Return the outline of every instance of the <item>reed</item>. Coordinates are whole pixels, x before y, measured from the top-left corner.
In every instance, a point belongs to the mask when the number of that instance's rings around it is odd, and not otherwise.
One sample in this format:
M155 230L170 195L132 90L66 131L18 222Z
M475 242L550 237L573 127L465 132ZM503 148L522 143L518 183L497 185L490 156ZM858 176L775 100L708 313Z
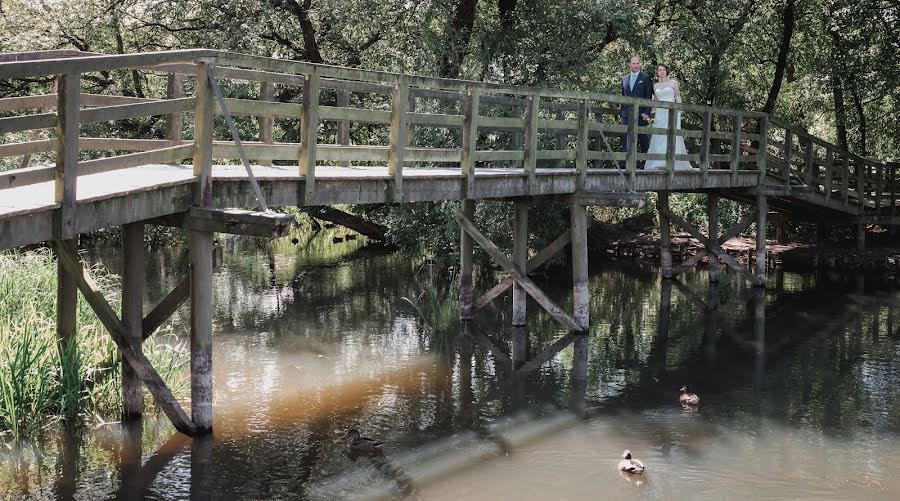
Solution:
M114 343L84 300L79 301L77 315L78 330L75 336L67 340L57 340L55 320L56 263L51 251L41 250L24 253L0 253L0 432L18 441L53 423L62 421L68 426L78 426L86 421L117 419L121 412L120 360ZM168 330L156 334L143 345L145 353L177 396L186 395L188 389L186 367L188 356L186 345ZM113 306L117 307L120 288L118 279L99 267L93 267L91 273Z

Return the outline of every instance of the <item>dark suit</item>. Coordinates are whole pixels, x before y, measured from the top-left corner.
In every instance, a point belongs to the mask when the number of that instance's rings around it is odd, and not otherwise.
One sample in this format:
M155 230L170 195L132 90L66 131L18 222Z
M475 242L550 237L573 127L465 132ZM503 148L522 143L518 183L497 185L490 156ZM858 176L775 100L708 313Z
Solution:
M630 85L630 81L631 73L629 72L622 78L621 87L621 92L623 96L638 98L649 99L653 99L653 84L649 75L639 71L633 89ZM639 152L645 153L648 149L649 145L649 136L645 134L639 134ZM629 124L630 116L630 106L622 105L620 111L620 116L624 125ZM648 105L639 107L639 115L647 115L649 116L651 109ZM628 140L626 135L622 142L622 151L627 151ZM647 126L648 122L639 116L637 122L639 126Z

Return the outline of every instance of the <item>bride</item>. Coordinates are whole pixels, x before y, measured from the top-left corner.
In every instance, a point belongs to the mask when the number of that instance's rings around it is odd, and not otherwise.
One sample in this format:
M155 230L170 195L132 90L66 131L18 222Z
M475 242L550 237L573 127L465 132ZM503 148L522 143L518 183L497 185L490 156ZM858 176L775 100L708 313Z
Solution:
M654 85L654 96L659 101L681 103L681 96L678 82L669 78L669 68L664 64L658 64L656 73L660 81ZM653 134L647 152L649 154L665 154L667 149L667 136L663 134ZM657 107L655 111L655 119L653 127L667 129L669 120L669 109ZM645 170L665 170L666 166L665 160L648 160L645 164ZM686 155L687 153L683 136L675 135L676 155ZM694 168L689 161L680 160L675 162L673 170L693 170ZM677 121L675 126L676 130L681 128L681 112L676 112Z

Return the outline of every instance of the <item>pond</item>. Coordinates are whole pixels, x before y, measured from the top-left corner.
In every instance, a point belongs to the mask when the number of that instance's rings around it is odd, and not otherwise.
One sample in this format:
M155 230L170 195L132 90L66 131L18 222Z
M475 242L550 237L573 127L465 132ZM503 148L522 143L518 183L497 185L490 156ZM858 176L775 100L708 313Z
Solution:
M360 239L346 240L334 229L272 243L269 252L252 240L224 240L224 264L215 274L214 347L214 438L194 441L175 432L165 418L149 415L137 425L107 424L80 431L54 433L21 450L0 452L0 499L334 499L408 496L421 499L571 499L627 497L673 499L900 497L900 390L900 334L895 325L897 300L890 278L772 272L766 292L754 290L733 274L723 274L721 284L711 289L703 271L685 276L682 282L662 282L654 269L591 260L591 329L587 336L569 335L531 301L527 328L512 329L509 294L478 313L472 324L460 325L452 275L411 259L379 251ZM185 250L172 247L148 251L148 308L187 275ZM348 455L339 436L350 427L387 443L383 458ZM565 309L572 309L569 273L556 270L534 278ZM624 448L648 465L642 477L623 476L615 469ZM686 384L702 398L698 408L681 409L678 388ZM118 273L121 265L115 252L95 251L90 257ZM183 306L174 319L174 331L186 336L188 311ZM478 286L482 292L494 284L485 278Z

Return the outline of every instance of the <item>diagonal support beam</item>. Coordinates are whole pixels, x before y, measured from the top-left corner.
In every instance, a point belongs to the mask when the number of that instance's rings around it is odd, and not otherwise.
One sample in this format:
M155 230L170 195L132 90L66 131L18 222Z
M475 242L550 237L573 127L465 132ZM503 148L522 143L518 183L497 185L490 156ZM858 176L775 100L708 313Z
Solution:
M756 214L752 211L748 211L738 223L730 228L717 239L719 246L723 245L727 242L739 235L751 225L755 222ZM709 250L704 249L699 251L694 255L687 259L680 265L672 270L672 277L685 272L691 269L701 260L710 254Z
M689 270L693 268L701 260L710 253L706 249L702 249L692 256L684 261L678 266L672 270L672 276L673 278L679 274Z
M180 306L190 296L190 275L181 281L151 312L146 315L142 322L142 336L144 341L150 337ZM216 270L221 266L223 260L220 247L215 247L213 254L213 269Z
M462 213L457 212L457 220L460 225L490 256L498 264L514 278L522 287L531 296L553 317L567 328L573 331L582 331L581 326L543 293L537 285L532 281L516 266L486 237L480 233L474 225Z
M698 308L704 311L710 309L706 302L679 280L673 278L672 281L673 285L678 289L680 293L684 296L693 304Z
M516 375L526 374L540 367L563 349L576 340L578 337L587 335L584 331L578 332L573 331L560 338L524 364L514 371Z
M555 240L533 257L527 261L526 273L531 273L564 248L571 242L571 231L567 230ZM501 295L513 285L514 279L510 276L497 284L475 301L473 307L473 314L486 306L492 301Z
M727 264L733 269L743 275L752 283L756 283L756 278L733 257L727 254L718 243L715 244L708 238L679 216L674 213L669 209L658 204L658 210L670 219L669 220L689 233L706 247L707 250Z
M159 405L178 431L187 435L193 434L195 430L194 425L150 362L143 353L124 341L126 328L105 298L102 291L82 266L74 247L67 242L55 240L53 246L63 267L75 278L76 284L84 297L118 346L125 359L132 367L140 379L144 383Z

